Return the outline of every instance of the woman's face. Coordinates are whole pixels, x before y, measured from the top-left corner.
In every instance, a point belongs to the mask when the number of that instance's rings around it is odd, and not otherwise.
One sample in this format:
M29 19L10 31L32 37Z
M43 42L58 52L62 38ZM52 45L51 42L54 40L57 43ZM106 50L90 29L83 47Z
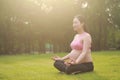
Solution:
M78 18L74 18L73 21L73 27L74 31L78 31L76 30L81 29L81 25L82 25L79 20Z

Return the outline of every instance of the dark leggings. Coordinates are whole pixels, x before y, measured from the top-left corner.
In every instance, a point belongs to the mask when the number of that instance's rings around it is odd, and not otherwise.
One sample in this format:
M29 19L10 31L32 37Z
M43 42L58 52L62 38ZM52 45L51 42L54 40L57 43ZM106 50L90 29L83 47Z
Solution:
M89 72L94 70L94 67L92 62L89 62L78 64L67 66L64 64L64 61L59 60L55 61L54 66L54 67L58 69L59 71L64 72L67 74L71 74L74 73L75 74L85 72Z

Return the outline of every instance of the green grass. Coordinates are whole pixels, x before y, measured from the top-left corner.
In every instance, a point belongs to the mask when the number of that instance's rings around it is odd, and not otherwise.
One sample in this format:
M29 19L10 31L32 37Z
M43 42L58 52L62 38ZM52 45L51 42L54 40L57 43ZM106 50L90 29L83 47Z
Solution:
M58 73L58 72L53 66L53 62L50 58L56 54L49 54L31 55L12 55L0 56L0 80L120 80L120 75L119 77L120 71L120 51L103 51L101 52L92 52L92 55L94 62L95 69L94 72L90 72L74 75L69 75ZM60 53L57 55L62 56L66 54L66 53Z

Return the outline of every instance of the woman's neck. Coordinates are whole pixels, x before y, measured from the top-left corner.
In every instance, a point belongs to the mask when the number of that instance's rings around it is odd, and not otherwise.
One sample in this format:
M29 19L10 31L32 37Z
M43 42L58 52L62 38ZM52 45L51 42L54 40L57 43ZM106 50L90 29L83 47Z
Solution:
M78 30L77 33L80 34L84 33L85 32L82 28L81 30Z

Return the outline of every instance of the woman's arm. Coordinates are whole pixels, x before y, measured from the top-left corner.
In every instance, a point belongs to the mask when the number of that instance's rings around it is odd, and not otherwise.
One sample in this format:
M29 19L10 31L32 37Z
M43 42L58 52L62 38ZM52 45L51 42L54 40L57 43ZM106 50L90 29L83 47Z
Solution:
M63 60L65 60L69 58L69 56L70 52L69 54L61 58Z
M65 56L61 58L62 57L56 56L52 57L52 59L56 61L57 60L65 60L69 58L69 54Z
M81 62L87 53L89 49L91 46L91 36L89 36L87 35L83 40L83 49L81 55L76 59L75 64L77 64Z

